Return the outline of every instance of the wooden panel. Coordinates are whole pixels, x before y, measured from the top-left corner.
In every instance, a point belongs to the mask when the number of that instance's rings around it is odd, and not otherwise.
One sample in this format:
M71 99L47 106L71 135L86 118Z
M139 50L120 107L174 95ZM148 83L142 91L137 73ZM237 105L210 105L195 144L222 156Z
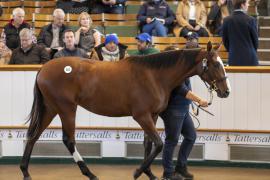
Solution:
M28 71L30 72L24 72L25 74L25 104L26 104L25 108L26 114L30 113L32 107L33 99L33 93L35 81L33 81L36 77L37 72L33 71ZM26 122L26 118L24 119L18 119L19 124L22 124Z
M10 8L15 7L19 7L23 4L19 1L9 1L5 2L0 2L0 5L5 8L6 7Z
M233 91L235 92L234 101L234 107L236 108L234 112L234 128L241 129L247 129L247 108L248 102L247 95L247 83L248 81L247 74L237 74L237 76L235 76L235 82L237 82L237 84L235 84Z
M17 124L26 118L29 112L26 111L26 96L25 98L26 91L25 93L26 87L25 80L25 76L24 72L13 72L12 75L12 85L11 89L12 95L10 100L12 104L12 109L11 107L12 112L12 116L11 123L12 124L16 125Z
M260 129L261 123L260 111L261 107L261 94L260 94L262 86L260 81L261 79L261 75L255 74L247 74L247 80L248 78L247 85L247 90L246 88L247 94L247 98L246 96L247 102L247 121L248 125L247 129Z
M0 93L0 114L0 125L9 125L11 124L10 121L12 118L12 113L11 109L12 105L11 99L12 93L12 73L14 72L0 72L0 80L1 84Z
M23 4L24 7L38 7L42 8L47 7L55 8L56 6L56 2L54 1L24 1Z
M235 86L238 86L237 82L235 82L235 75L234 73L230 73L228 74L228 78L230 82L230 84L232 89L228 98L220 100L222 101L220 112L220 127L221 129L226 128L224 129L234 128L234 112L237 107L236 108L234 103L235 91Z
M104 14L104 20L107 21L137 21L137 14Z
M270 119L269 110L270 94L269 96L270 89L270 85L269 81L270 77L270 74L261 74L261 86L260 90L261 98L260 96L261 105L260 109L261 119L261 125L260 129L263 130L269 130L270 128Z
M76 114L76 123L77 121L76 125L81 126L90 126L90 112L86 110L80 106L78 106Z

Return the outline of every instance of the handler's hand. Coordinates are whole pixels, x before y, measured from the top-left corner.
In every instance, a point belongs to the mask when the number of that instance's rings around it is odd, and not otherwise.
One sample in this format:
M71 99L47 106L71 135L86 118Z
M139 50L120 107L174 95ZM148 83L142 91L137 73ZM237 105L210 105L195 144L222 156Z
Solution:
M208 107L208 102L205 100L204 99L200 99L199 102L198 102L201 107Z

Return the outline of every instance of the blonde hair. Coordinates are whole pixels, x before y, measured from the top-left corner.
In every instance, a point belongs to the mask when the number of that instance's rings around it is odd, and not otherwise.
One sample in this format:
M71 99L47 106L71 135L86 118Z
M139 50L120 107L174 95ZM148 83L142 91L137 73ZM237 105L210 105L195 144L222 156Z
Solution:
M23 28L20 32L19 34L20 38L22 37L26 37L30 38L34 35L33 34L32 30L31 30L27 28Z
M83 16L87 16L85 17L89 18L89 27L91 27L93 22L90 16L87 12L83 12L79 15L78 19L78 23L80 27L81 25L81 20Z

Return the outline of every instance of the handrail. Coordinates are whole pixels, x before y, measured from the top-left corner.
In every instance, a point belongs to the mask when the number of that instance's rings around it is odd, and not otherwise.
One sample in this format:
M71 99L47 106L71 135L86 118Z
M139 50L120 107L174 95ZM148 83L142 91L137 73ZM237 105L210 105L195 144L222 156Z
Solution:
M233 129L213 129L201 128L196 130L199 132L210 132L229 133L252 133L269 134L270 132L270 130L251 130ZM94 127L88 126L76 126L76 129L79 130L107 130L126 131L142 131L142 129L138 127L115 127L97 126L92 126ZM28 126L26 126L20 125L22 126L16 125L12 126L0 126L0 129L28 129ZM62 129L62 127L60 126L50 126L46 129L57 129L55 130ZM164 131L164 128L157 128L158 131Z
M227 66L225 67L226 71L226 72L239 73L270 73L270 66ZM37 71L41 69L42 65L0 65L0 71Z

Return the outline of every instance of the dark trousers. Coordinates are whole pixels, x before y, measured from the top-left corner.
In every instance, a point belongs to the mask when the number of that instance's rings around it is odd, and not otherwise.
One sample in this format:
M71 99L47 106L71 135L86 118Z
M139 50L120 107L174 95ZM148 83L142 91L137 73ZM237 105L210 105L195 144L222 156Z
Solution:
M123 14L124 12L124 5L121 4L117 5L110 6L101 4L96 4L91 11L92 14L108 13L115 14Z
M191 32L196 32L199 36L200 37L208 37L209 35L206 29L202 27L197 31L192 31L185 27L183 27L180 33L181 38L182 37L185 37L186 38L188 33ZM193 26L194 28L196 25L196 21L194 20L189 20L189 24Z
M170 177L174 173L175 169L181 168L187 164L187 159L191 151L196 139L196 131L191 117L189 114L189 106L183 106L185 107L168 108L160 115L164 122L165 128L165 132L166 136L163 150L162 161L163 166L164 170L163 176ZM175 148L178 143L179 137L181 133L184 138L179 150L178 155L176 167L174 170L173 161L173 153Z

